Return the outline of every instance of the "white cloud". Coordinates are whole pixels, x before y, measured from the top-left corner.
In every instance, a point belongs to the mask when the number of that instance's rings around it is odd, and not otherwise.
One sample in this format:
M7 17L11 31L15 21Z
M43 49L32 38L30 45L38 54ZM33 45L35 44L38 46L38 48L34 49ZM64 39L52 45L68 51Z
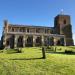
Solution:
M73 35L74 44L75 46L75 32Z

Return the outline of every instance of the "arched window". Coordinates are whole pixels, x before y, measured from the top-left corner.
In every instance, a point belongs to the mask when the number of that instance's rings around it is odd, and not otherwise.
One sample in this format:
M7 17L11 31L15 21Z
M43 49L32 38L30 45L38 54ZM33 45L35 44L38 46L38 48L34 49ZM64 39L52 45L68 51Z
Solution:
M29 33L29 28L27 28L27 32Z
M14 28L12 28L12 32L14 32Z

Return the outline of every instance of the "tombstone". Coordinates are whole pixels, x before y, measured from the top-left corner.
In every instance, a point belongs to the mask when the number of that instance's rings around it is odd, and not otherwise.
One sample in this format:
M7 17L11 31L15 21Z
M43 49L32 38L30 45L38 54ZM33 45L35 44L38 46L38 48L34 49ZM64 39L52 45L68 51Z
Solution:
M57 49L55 46L55 51L56 53L56 49Z
M45 51L45 47L42 47L42 53L43 57L41 57L45 59L46 58Z

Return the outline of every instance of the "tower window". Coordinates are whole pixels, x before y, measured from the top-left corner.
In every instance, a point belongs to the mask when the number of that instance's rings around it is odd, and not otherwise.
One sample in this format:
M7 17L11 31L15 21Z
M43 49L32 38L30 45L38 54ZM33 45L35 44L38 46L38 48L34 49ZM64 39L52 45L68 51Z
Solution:
M64 24L66 24L66 20L64 20Z

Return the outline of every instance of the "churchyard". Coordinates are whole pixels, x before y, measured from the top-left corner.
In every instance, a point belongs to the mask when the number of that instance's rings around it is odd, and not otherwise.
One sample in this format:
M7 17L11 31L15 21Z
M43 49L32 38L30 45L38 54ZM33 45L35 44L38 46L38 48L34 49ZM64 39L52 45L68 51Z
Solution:
M0 50L0 75L75 75L75 46L50 46L52 47L45 48L45 52L46 58L44 58L46 59L42 58L42 47L30 47L22 48L18 51L19 50L10 49L4 50Z

